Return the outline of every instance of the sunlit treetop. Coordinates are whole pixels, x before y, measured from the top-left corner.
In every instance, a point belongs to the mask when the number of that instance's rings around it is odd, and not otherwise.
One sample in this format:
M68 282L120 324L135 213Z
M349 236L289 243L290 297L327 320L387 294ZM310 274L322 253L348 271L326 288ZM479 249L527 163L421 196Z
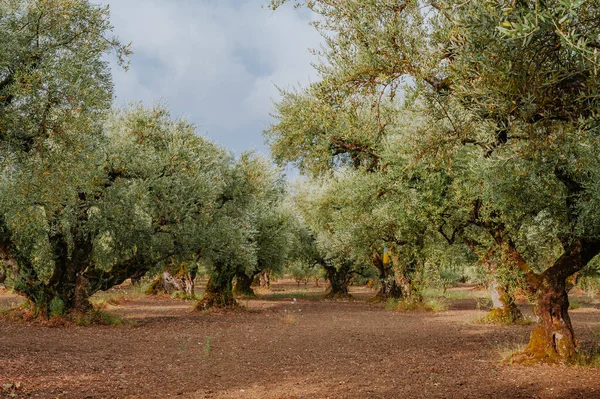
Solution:
M119 64L127 66L127 57L130 53L129 46L123 45L113 34L109 19L108 7L94 4L84 0L71 0L67 1L49 0L23 1L8 0L0 2L0 146L11 151L28 151L41 148L55 142L69 142L84 134L90 134L101 120L101 114L111 106L113 89L111 76L106 55L112 52L116 54Z

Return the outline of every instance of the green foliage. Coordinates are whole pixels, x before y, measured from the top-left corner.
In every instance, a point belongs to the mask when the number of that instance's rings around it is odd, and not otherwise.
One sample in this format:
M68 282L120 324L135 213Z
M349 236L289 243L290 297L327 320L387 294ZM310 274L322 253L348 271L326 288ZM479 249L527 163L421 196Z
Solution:
M210 336L206 336L205 340L204 351L205 357L207 358L209 357L212 350L212 337Z
M300 261L296 261L291 263L286 266L287 271L299 286L302 282L305 286L312 279L321 275L322 271L319 265Z
M171 298L175 299L184 300L198 300L199 298L195 295L191 295L187 293L180 291L176 291L171 294Z
M600 179L599 114L598 43L600 6L595 2L481 1L447 2L375 0L321 1L292 1L317 13L314 24L325 40L316 68L321 80L293 92L285 92L275 111L276 122L265 134L279 163L292 162L306 173L320 176L312 186L320 187L312 198L303 192L303 216L314 235L318 250L354 261L385 245L391 250L394 273L421 284L424 276L439 278L446 272L463 268L478 269L480 281L492 276L515 288L523 285L533 294L548 288L542 282L563 281L583 267L600 252L600 197L597 189ZM380 236L371 241L362 234L372 222ZM362 203L351 194L367 187L369 201ZM373 222L383 215L389 217L383 227ZM274 0L269 4L275 9L288 1ZM451 249L449 257L439 250L446 244ZM368 182L360 183L359 174L368 175ZM355 217L367 215L363 226Z
M122 317L99 310L94 310L87 313L76 313L70 316L74 323L79 326L88 326L96 324L106 325L113 326L119 326L123 325L125 321Z
M416 311L421 311L426 312L430 311L435 312L441 312L447 310L448 306L446 302L442 299L438 298L431 298L425 301L417 301L409 299L389 299L386 305L386 310L403 312Z
M60 298L56 297L50 301L49 306L49 313L51 317L62 317L65 313L65 304Z
M213 239L205 230L213 220L212 213L223 186L221 175L226 168L222 151L196 134L193 126L183 121L172 120L164 106L147 109L138 106L128 110L118 110L109 121L98 145L86 148L80 153L72 150L70 158L51 158L48 163L31 165L37 170L35 174L15 174L3 188L8 197L0 204L11 235L12 251L18 259L17 288L40 304L59 294L68 308L74 305L67 287L75 288L77 274L84 278L88 295L121 282L130 276L141 273L173 256L191 257ZM63 280L49 281L56 270L69 270L71 274L61 273ZM27 187L35 187L29 196L22 194ZM63 178L60 184L53 179Z
M105 56L112 51L116 52L120 65L126 65L126 58L130 53L129 47L123 45L112 35L108 7L96 5L84 0L61 2L36 0L27 2L10 0L0 3L0 126L0 147L4 154L20 157L19 151L30 151L51 150L63 145L77 145L82 135L86 136L98 130L100 112L110 107L112 100L112 83Z

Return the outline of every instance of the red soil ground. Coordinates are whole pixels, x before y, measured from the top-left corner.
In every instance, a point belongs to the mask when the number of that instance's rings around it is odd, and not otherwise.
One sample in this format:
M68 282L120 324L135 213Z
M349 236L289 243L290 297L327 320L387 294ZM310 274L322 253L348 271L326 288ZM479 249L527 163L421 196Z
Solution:
M489 326L471 323L486 312L478 307L481 301L474 298L448 300L449 310L436 313L402 313L385 310L382 305L368 305L363 300L373 293L361 288L354 291L357 301L333 302L299 296L295 301L274 296L242 301L249 311L205 314L190 312L193 302L177 301L162 297L145 297L127 290L115 290L110 295L123 303L105 310L122 316L128 322L121 326L100 326L80 327L72 325L55 327L0 320L0 397L65 398L266 398L539 398L600 398L600 368L546 365L526 367L501 363L501 357L518 344L526 344L531 326ZM600 311L597 304L588 304L571 312L577 335L584 343L598 342L600 333ZM19 301L15 296L0 294L0 308ZM284 282L273 285L276 291L296 289L294 284ZM8 385L20 387L15 393L8 393Z

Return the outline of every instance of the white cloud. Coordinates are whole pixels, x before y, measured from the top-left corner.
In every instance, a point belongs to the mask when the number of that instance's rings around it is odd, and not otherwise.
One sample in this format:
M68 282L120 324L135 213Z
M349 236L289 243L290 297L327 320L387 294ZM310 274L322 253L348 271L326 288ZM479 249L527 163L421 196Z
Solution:
M262 7L267 1L253 0L174 1L160 0L104 0L111 8L111 18L116 33L125 42L132 41L134 53L128 73L114 67L114 75L117 103L139 100L150 103L156 100L166 101L176 115L182 114L200 126L200 131L220 143L239 152L249 148L264 150L261 132L268 122L273 100L278 94L274 84L283 87L306 83L317 76L310 65L313 58L307 49L319 46L320 37L309 24L310 14L285 7L274 12Z

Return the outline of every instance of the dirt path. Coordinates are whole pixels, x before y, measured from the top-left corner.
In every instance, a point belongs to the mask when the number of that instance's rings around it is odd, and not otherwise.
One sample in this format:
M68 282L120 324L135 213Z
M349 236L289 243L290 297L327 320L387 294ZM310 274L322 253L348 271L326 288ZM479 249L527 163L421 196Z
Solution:
M474 300L457 300L452 302L451 310L439 313L395 313L361 302L328 302L312 299L276 299L247 301L250 311L230 314L200 314L188 312L192 303L160 299L145 298L110 309L137 323L133 325L106 327L45 327L6 323L0 324L0 385L19 382L24 386L22 397L49 398L337 398L600 398L600 369L575 367L543 366L527 368L499 363L501 349L525 343L531 327L494 327L470 324L471 320L484 313L474 308ZM581 308L571 312L579 339L592 340L600 330L600 309Z

